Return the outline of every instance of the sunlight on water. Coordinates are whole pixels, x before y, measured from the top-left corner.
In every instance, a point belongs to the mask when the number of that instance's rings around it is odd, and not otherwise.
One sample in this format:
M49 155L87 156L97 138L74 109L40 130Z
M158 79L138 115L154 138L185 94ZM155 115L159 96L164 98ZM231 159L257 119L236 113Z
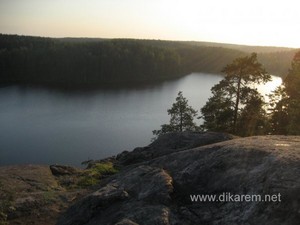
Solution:
M257 88L260 93L264 96L266 101L268 101L269 98L265 95L267 95L271 94L274 90L282 84L282 79L281 77L273 76L272 74L272 80L269 82L265 84L259 84Z

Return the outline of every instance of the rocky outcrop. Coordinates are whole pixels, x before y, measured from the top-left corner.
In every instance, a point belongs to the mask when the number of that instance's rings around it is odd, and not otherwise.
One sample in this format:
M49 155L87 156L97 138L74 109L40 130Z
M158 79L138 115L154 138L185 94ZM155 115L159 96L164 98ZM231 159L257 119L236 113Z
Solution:
M214 143L230 140L237 137L229 134L212 132L180 132L178 133L168 133L158 137L154 142L149 145L145 147L138 147L131 151L124 151L116 156L98 160L90 160L82 162L82 165L87 165L87 168L91 168L98 163L105 163L110 162L120 167L122 167L146 161L165 155L172 153L181 151Z
M69 210L68 215L61 219L62 223L71 225L90 224L95 224L126 223L123 221L133 221L130 219L138 218L142 220L148 221L147 224L163 224L163 221L168 220L168 208L164 205L170 203L171 199L170 194L173 192L172 179L168 173L162 169L148 166L139 166L125 174L123 174L123 179L114 179L106 185L73 206ZM112 214L114 214L114 218L105 216L104 215ZM124 204L124 202L131 202L131 204Z
M124 165L129 165L117 174L106 179L95 192L80 200L66 211L58 221L57 225L82 224L88 225L99 224L115 225L126 224L135 224L146 225L150 224L175 225L210 224L215 225L232 224L297 225L300 220L300 137L270 136L239 138L213 144L209 144L199 147L203 143L195 140L191 143L179 135L183 139L177 138L176 133L172 142L171 137L166 137L166 142L161 139L147 147L137 150L132 153L124 153L116 158ZM217 196L218 201L196 201L194 196L206 195ZM224 201L219 197L226 195L240 196L240 199L234 198ZM245 196L255 196L261 196L263 202L256 198L248 201ZM274 202L268 201L267 195L276 197ZM210 136L214 134L201 134ZM137 158L139 154L142 159Z
M121 154L117 155L116 160L122 165L128 165L149 160L176 152L182 151L184 150L224 141L229 140L234 138L234 136L229 134L220 133L212 132L182 132L178 133L168 133L159 137L158 139L146 147L141 147L137 148L130 152L126 151L122 152Z
M56 176L74 175L76 175L80 173L78 169L75 168L70 166L60 165L50 165L50 169L53 175Z

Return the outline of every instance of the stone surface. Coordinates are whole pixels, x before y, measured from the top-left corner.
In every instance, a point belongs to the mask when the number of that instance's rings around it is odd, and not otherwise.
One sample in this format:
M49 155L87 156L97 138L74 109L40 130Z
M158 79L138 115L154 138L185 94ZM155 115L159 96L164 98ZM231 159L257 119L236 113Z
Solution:
M169 220L169 209L164 205L170 203L171 198L170 194L173 192L172 179L166 171L162 169L143 165L133 169L124 174L123 173L113 179L97 191L83 199L68 210L68 212L61 217L58 223L73 225L86 224L111 224L118 223L125 218L136 224L136 220L141 221L148 221L147 224L165 224L165 221ZM105 215L113 215L113 217L103 216Z
M229 140L234 138L234 136L229 134L210 132L182 132L180 133L168 133L161 136L147 147L143 147L135 148L132 152L125 151L118 155L115 159L122 165L128 165L145 161L159 157L164 155L189 149L210 144L224 141Z
M50 165L50 169L53 175L56 176L73 175L75 175L79 173L79 172L80 171L75 168L70 166L60 165Z
M132 158L128 161L130 155L117 157L117 159L128 165L119 173L109 178L101 184L98 190L79 201L67 210L59 219L57 225L78 224L92 225L97 224L135 224L146 225L150 224L173 225L177 224L184 225L205 224L214 225L239 224L248 225L253 224L276 225L298 225L300 220L300 137L270 136L239 138L218 143L198 147L200 142L186 142L175 135L173 142L171 136L164 141L154 143L146 148L135 150L137 152L142 152L143 160ZM281 195L280 201L274 202L242 201L195 202L191 201L191 195L211 194L219 196L225 193L244 195L248 194L262 195ZM154 156L148 156L148 149L162 149L160 153L151 150Z
M113 225L148 225L152 224L165 225L192 225L196 224L217 225L237 224L248 225L256 224L275 225L298 225L300 220L300 136L266 136L242 138L237 138L226 134L210 133L187 133L169 134L160 138L147 147L136 149L132 152L125 152L116 157L88 162L89 166L96 162L111 162L120 166L120 172L101 180L100 184L89 189L85 189L77 185L77 180L85 177L84 171L59 165L60 175L53 176L49 166L32 165L0 167L0 225L4 218L3 209L7 215L9 224L37 224L42 225L55 224L62 225L73 224L92 225L96 224ZM221 196L225 194L238 195L271 195L280 196L281 201L273 202L243 201L219 201L215 202L205 201L191 201L191 195L200 195L207 194Z
M138 224L128 219L124 219L119 222L114 225L138 225Z

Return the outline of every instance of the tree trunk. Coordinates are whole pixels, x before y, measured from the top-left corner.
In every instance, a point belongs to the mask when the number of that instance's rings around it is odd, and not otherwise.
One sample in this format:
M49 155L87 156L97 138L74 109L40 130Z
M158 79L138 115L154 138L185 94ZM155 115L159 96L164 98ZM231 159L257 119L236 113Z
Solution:
M180 132L184 131L183 130L183 114L181 110L180 115Z
M236 133L237 129L237 122L238 112L239 106L240 96L240 92L241 82L242 76L240 75L239 77L237 90L236 97L236 101L234 111L234 115L233 128L233 132Z

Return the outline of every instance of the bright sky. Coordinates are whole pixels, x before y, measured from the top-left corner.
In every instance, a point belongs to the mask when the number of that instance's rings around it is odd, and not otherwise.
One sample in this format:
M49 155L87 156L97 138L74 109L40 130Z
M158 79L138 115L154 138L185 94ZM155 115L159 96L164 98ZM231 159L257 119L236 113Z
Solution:
M0 0L0 33L58 37L87 37L120 38L156 39L177 40L188 40L257 45L300 47L300 24L299 1L295 0L196 0Z

